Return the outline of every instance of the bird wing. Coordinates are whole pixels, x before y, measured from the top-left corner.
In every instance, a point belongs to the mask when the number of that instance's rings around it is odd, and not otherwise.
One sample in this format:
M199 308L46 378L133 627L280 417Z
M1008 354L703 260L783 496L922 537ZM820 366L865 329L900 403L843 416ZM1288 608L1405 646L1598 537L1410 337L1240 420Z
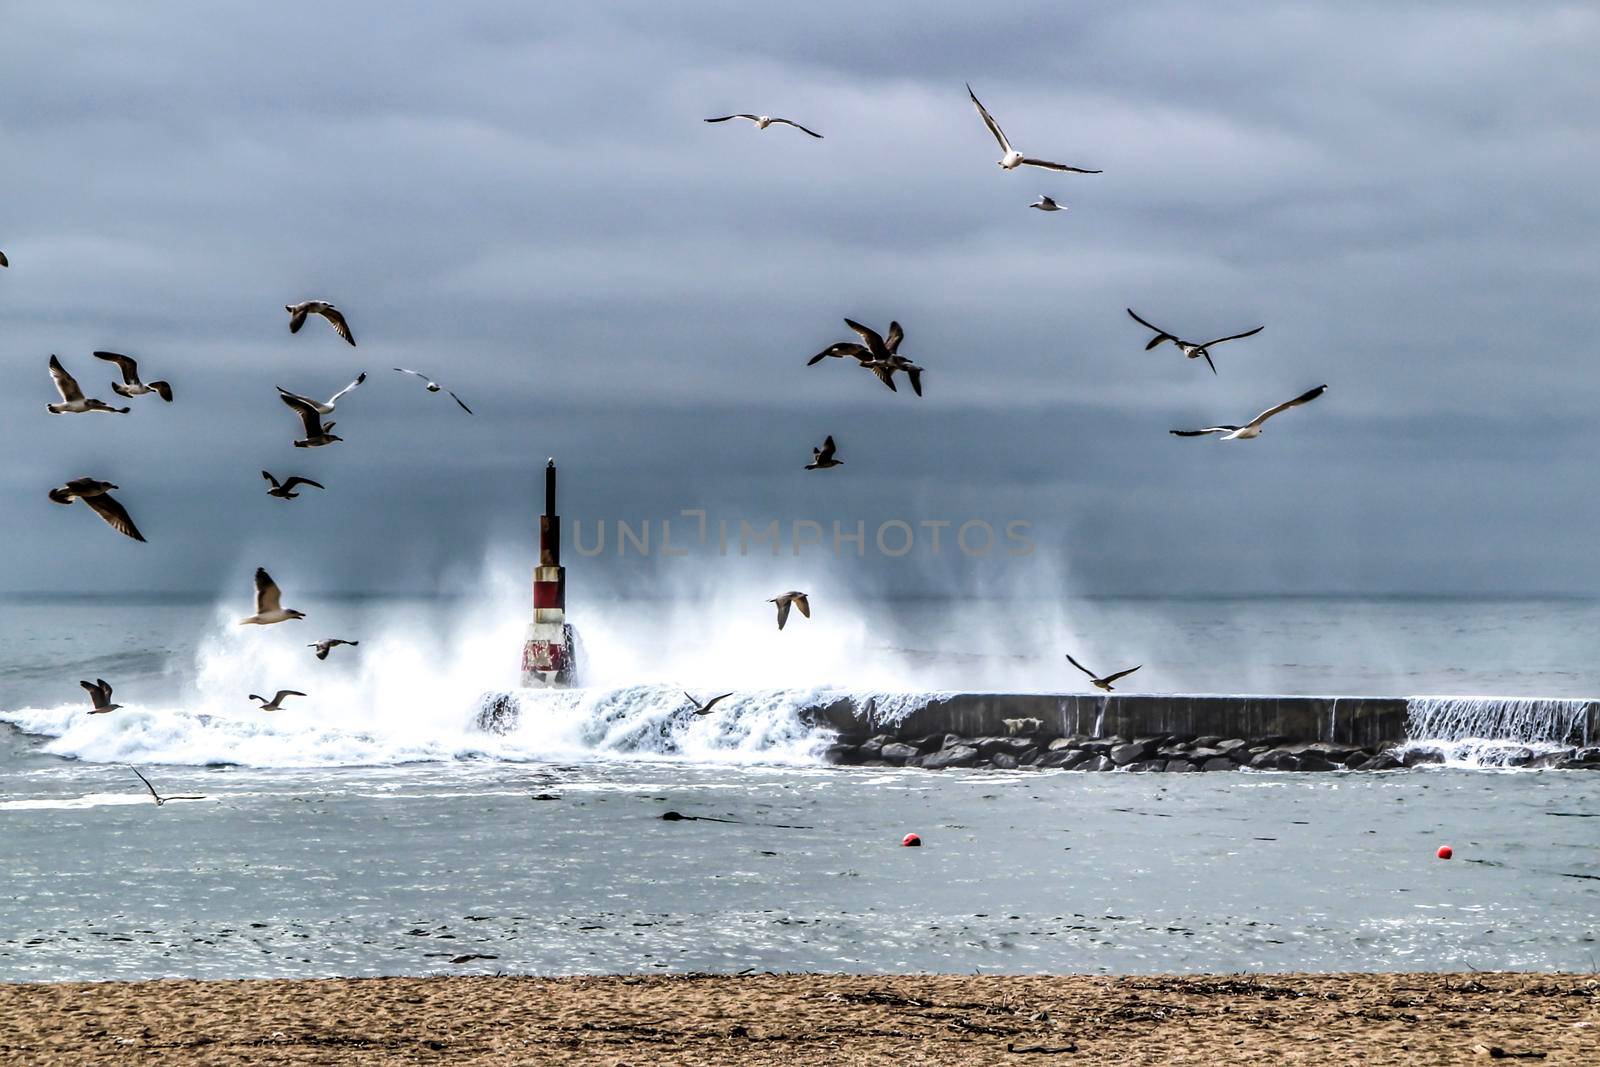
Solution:
M147 778L136 768L129 765L129 769L143 782L150 793L159 803L161 799Z
M292 490L296 485L308 485L320 489L326 489L322 484L311 479L300 476L291 476L284 484L283 488L286 491Z
M1047 161L1024 157L1021 161L1021 164L1054 171L1087 174L1098 174L1104 172L1099 170L1093 170Z
M1171 434L1182 437L1200 436L1215 433L1223 433L1237 431L1241 427L1229 425L1215 426L1194 430L1169 430Z
M898 348L904 337L904 331L898 321L891 321L888 333L885 338L885 347L890 354L896 354Z
M130 385L140 385L136 361L130 357L116 353L104 351L93 351L92 356L105 361L115 363L118 367L125 384Z
M356 344L349 326L343 314L336 308L330 306L320 312L330 323L339 336L353 346Z
M879 359L885 358L891 354L885 344L883 337L874 330L847 317L844 321L848 327L862 338L873 357Z
M455 402L469 415L474 414L470 408L452 391L447 391L448 393Z
M255 603L256 615L281 610L281 591L277 585L263 568L258 567L254 575L255 591Z
M995 138L1002 149L1003 153L1009 153L1013 150L1003 131L975 95L968 83L969 96L986 125Z
M758 121L758 116L741 113L714 118L708 118L702 121L709 123L716 123L728 121L735 118L745 119L754 122Z
M292 394L280 393L280 399L293 410L301 419L305 434L309 438L321 437L325 432L320 415L310 403Z
M1277 414L1294 407L1302 405L1316 399L1327 389L1325 384L1309 390L1295 398L1268 409L1260 414L1247 425L1251 427L1258 427L1270 418Z
M339 399L366 381L366 372L361 372L354 380L345 387L336 393L327 401L326 406L333 407Z
M703 715L708 714L717 703L732 695L731 691L711 698L702 705L697 706L696 715Z
M1207 349L1203 347L1197 350L1205 359L1208 365L1212 370L1215 376L1217 372L1215 366Z
M914 366L904 369L912 386L914 394L921 398L922 395L922 386L921 382L922 368Z
M879 379L892 391L898 391L893 381L893 369L887 363L874 362L867 365Z
M132 539L142 542L146 540L137 528L122 505L108 494L101 494L79 498L108 524L117 531Z
M421 379L425 382L430 382L430 379L426 375L411 369L395 367L395 371L403 373L417 377Z
M1248 337L1260 332L1264 329L1264 325L1242 333L1231 335L1206 342L1198 347L1205 348L1226 341Z
M817 139L822 139L822 135L794 121L782 118L772 118L772 123L784 124L789 125L804 132Z
M288 690L279 690L273 699L272 703L280 703L282 699L288 696L306 696L304 692Z
M0 251L0 267L9 267L9 262L4 253Z
M173 400L173 392L169 382L162 380L156 380L147 384L150 388L154 389L164 402L171 403Z
M264 469L261 473L262 477L270 483L273 489L277 489L281 488L279 481L269 472Z
M833 459L836 451L836 445L834 439L830 433L825 439L824 443L820 449L814 449L814 454L816 459L825 461Z
M326 660L331 650L331 644L325 643L317 643L307 646L316 649L315 654L316 658L320 660Z
M775 598L773 602L777 605L777 624L780 631L783 629L789 615L791 600L787 597Z
M1141 665L1132 667L1107 676L1101 680L1108 685L1140 669Z
M1147 328L1156 332L1158 336L1151 340L1146 347L1147 351L1168 340L1177 341L1176 336L1142 318L1130 308L1126 308L1127 313L1137 322Z
M291 314L291 318L289 326L291 333L298 333L302 327L306 319L308 312L304 305L288 308Z
M810 616L809 602L806 594L795 594L792 598L794 603L799 609L803 616L809 618Z
M81 679L78 684L89 694L93 707L98 708L108 702L108 695L102 692L99 685Z
M64 369L57 356L52 355L49 362L49 369L57 391L65 402L72 403L84 400L82 392L74 378Z
M1071 654L1066 654L1066 657L1072 665L1088 676L1092 681L1098 677L1095 674L1076 660Z
M831 345L808 360L807 366L816 364L825 358L850 356L859 360L870 355L865 346L852 342L838 342Z

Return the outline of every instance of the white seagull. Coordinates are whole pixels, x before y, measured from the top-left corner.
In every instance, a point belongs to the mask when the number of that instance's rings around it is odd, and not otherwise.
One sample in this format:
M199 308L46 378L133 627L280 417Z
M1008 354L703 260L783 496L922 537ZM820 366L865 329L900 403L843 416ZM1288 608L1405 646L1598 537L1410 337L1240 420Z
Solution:
M280 399L296 413L302 421L305 437L294 442L294 446L304 448L325 446L344 439L332 433L335 422L323 423L319 412L309 403L291 394L281 394Z
M335 647L343 645L354 647L359 645L360 641L334 638L328 638L308 645L316 650L315 655L318 660L326 660L331 650Z
M417 377L424 382L427 391L435 393L445 391L468 415L473 414L472 410L452 391L446 389L420 372L403 368L395 367L396 371Z
M742 113L705 119L706 123L722 123L736 118L752 122L758 130L764 130L774 124L789 125L817 139L822 139L822 135L786 118Z
M1040 200L1027 206L1043 211L1050 212L1062 211L1067 209L1057 203L1054 199L1047 195L1041 194Z
M170 384L163 380L156 380L145 384L140 380L136 361L130 357L116 353L103 351L96 351L92 353L94 357L117 365L123 379L122 383L112 382L113 391L123 397L133 397L155 393L168 403L172 402L173 396Z
M88 714L104 714L119 709L123 705L111 703L110 698L113 691L111 685L103 679L98 679L94 684L85 680L80 680L79 684L89 695L92 703L92 707Z
M310 300L285 306L285 310L291 315L290 326L291 333L298 333L309 314L318 314L325 318L339 336L353 346L356 344L351 330L343 314L333 304L320 300Z
M1013 148L1003 131L977 98L968 83L969 96L983 120L1001 147L1004 156L997 163L1002 169L1009 170L1025 165L1056 171L1090 174L1103 173L1098 170L1092 170L1026 157Z
M334 394L325 402L318 401L311 397L293 393L286 390L281 387L276 387L281 396L298 401L322 415L326 415L334 413L336 405L339 399L366 381L366 373L362 372L344 388Z
M258 567L254 575L255 593L255 615L239 620L239 625L268 625L285 621L306 618L305 614L295 609L285 609L281 607L281 591L264 568Z
M249 699L261 702L258 710L269 711L282 710L282 700L289 696L307 696L304 692L289 690L279 690L270 701L263 697L255 694L249 694Z
M56 389L62 399L61 403L48 404L46 409L50 414L100 412L128 414L131 409L127 407L114 407L98 399L85 398L76 380L64 369L57 356L53 354L49 361L49 370Z
M1195 430L1170 430L1173 435L1184 437L1200 436L1215 433L1223 434L1221 440L1253 439L1261 435L1263 424L1275 415L1292 408L1311 402L1320 396L1328 387L1324 384L1310 390L1293 399L1277 405L1264 411L1244 426L1225 425L1213 426Z
M809 600L806 593L797 591L789 591L767 601L777 605L777 623L779 631L783 629L789 615L791 605L797 606L803 616L810 618Z
M115 530L132 539L141 542L146 540L134 524L125 508L109 495L109 491L119 489L116 484L82 476L48 492L48 497L55 503L69 505L75 500L81 500Z
M1146 351L1152 350L1161 344L1170 341L1189 359L1204 358L1216 375L1216 369L1209 352L1210 347L1223 342L1252 336L1264 330L1264 325L1244 332L1219 338L1201 343L1194 343L1181 340L1175 335L1158 327L1139 316L1130 308L1126 308L1127 313L1137 322L1157 333L1146 345Z

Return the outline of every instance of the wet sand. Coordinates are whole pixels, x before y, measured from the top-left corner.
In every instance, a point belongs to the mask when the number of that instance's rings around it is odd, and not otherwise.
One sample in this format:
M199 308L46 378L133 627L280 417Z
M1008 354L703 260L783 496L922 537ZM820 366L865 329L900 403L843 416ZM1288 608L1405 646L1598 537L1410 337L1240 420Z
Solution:
M792 975L567 978L465 977L421 979L86 983L0 986L0 1052L12 1063L399 1064L847 1064L1025 1064L1029 1063L1204 1064L1251 1059L1302 1064L1469 1064L1543 1052L1543 1064L1591 1063L1600 1042L1600 977L1589 975L1481 973L1118 977L838 976Z

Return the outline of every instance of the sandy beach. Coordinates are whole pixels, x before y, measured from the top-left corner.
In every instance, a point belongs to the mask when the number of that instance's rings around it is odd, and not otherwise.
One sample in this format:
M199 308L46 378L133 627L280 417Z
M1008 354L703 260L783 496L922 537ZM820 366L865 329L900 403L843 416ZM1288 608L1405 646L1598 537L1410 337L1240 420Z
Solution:
M1020 1063L1207 1064L1246 1059L1303 1064L1455 1064L1519 1057L1550 1064L1592 1063L1600 1032L1600 977L1568 974L1480 973L1104 977L752 975L740 977L460 978L351 980L83 983L0 986L0 1050L13 1063L602 1064L978 1064Z

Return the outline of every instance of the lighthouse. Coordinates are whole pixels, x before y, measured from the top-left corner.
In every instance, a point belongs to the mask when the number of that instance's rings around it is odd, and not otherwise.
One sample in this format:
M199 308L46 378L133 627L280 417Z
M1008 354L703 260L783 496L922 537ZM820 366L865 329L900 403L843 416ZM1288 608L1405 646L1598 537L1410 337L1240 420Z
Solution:
M572 683L576 672L575 653L572 629L565 619L565 586L564 569L560 563L560 520L556 510L556 465L552 457L545 468L545 489L544 510L539 521L539 559L533 576L533 617L527 629L522 658L522 686L527 687L564 687Z

